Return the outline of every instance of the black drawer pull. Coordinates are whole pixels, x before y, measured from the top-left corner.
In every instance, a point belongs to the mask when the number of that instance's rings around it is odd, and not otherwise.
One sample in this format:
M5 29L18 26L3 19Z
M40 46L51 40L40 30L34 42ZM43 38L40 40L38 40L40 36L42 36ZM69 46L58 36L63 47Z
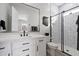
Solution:
M39 40L39 42L42 42L44 40Z
M30 54L26 55L26 56L30 56L28 55Z
M29 49L29 48L21 51L25 52L23 51L28 51Z
M29 43L23 43L22 45L31 44Z
M2 47L1 49L0 47L0 50L6 49L4 48L6 47Z

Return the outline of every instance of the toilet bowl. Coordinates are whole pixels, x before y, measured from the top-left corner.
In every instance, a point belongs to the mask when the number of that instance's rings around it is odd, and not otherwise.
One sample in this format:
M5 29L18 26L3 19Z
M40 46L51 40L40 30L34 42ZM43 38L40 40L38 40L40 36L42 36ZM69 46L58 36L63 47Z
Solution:
M47 52L49 56L55 56L55 52L56 54L55 50L58 48L57 44L53 43L54 42L51 42L47 43Z
M51 48L57 49L58 48L57 44L53 43L54 42L50 42L46 44Z

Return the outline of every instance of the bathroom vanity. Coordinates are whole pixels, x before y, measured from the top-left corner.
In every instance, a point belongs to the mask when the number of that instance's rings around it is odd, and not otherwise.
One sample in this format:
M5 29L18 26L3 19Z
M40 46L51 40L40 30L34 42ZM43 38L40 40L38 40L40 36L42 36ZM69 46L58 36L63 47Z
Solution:
M0 56L46 56L46 43L49 38L50 37L38 34L34 34L36 33L33 34L33 33L29 35L30 36L25 36L21 37L18 33L7 33L3 34L5 33L0 33L1 34L0 37Z
M49 37L41 34L36 32L40 32L40 9L33 7L23 3L17 3L19 4L13 3L8 3L6 4L0 4L0 7L3 9L1 9L2 11L0 12L1 16L1 20L2 18L5 22L6 31L3 30L5 29L2 29L3 31L0 30L0 49L0 56L46 56L46 45L47 39L49 42ZM29 32L28 36L27 34L26 31L27 32ZM23 33L18 33L18 32L22 32ZM4 13L4 14L2 13L3 11ZM5 32L3 33L1 33L1 32Z

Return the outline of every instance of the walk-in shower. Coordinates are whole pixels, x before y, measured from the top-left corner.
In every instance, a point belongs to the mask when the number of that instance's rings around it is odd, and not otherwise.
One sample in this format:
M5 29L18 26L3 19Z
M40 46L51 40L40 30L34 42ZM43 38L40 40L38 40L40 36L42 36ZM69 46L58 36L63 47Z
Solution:
M72 4L72 8L71 6L70 8L71 4L67 3L69 4L66 4L62 6L59 8L59 13L55 14L56 15L51 16L51 26L52 32L51 30L52 36L52 42L58 45L58 47L61 51L66 53L72 55L76 56L79 55L79 40L78 35L79 37L78 33L79 29L78 30L79 26L78 28L79 22L78 24L79 20L79 17L78 19L79 15L79 4ZM60 8L64 8L63 9L62 12Z

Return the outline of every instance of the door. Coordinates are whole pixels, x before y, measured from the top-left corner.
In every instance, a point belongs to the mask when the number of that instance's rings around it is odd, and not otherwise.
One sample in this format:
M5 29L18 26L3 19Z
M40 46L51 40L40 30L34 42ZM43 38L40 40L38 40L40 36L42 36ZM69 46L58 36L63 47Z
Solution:
M10 56L11 54L11 46L10 42L0 42L0 56Z
M37 50L36 55L39 56L46 56L46 43L45 38L39 38L37 41L36 52Z

